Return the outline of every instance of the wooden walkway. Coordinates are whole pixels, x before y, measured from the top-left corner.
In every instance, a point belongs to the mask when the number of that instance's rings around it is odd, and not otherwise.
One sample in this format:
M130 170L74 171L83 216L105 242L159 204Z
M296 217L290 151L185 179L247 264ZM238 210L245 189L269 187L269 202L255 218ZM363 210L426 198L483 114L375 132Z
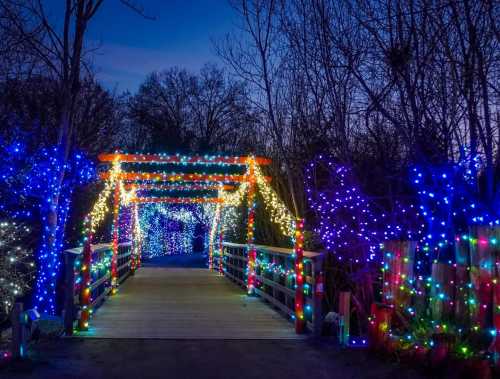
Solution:
M91 326L89 332L77 334L93 338L113 338L124 339L128 338L149 339L293 339L302 338L295 334L293 325L270 307L257 298L247 296L245 292L227 279L205 269L152 267L142 267L134 276L125 281L117 294L107 300L90 321Z

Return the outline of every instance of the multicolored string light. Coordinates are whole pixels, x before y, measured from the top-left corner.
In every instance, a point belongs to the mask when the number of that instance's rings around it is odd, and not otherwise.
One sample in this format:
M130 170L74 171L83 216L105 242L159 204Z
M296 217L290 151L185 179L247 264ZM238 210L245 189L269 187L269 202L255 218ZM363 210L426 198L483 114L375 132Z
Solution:
M294 238L295 232L295 218L288 208L269 184L263 175L262 170L258 165L254 165L255 177L259 190L259 192L262 196L264 200L264 204L266 209L269 213L271 221L279 225L280 229L284 236Z

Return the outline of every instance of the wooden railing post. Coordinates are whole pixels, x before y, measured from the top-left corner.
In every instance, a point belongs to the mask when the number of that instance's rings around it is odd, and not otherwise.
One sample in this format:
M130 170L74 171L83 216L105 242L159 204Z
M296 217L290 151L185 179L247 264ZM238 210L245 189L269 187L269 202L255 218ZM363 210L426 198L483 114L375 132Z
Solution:
M221 217L221 206L222 205L218 204L216 206L214 218L213 218L209 236L209 255L208 259L209 259L208 265L210 270L213 270L213 263L215 244L215 240Z
M323 304L323 299L325 291L325 277L323 269L323 263L324 258L323 255L318 255L313 261L314 292L313 295L313 335L317 337L321 336L323 327L323 312L322 308Z
M247 230L247 249L248 253L247 276L247 291L249 295L253 295L255 286L255 274L256 254L256 250L254 244L254 234L255 228L254 224L255 218L255 187L256 183L255 172L255 161L253 157L250 157L248 164L248 184L249 182L247 198L248 211Z
M134 275L137 265L134 252L135 250L135 243L136 235L135 237L136 225L136 219L135 215L137 210L137 205L135 202L132 206L131 211L132 216L131 217L131 221L132 239L130 263L130 271L131 275Z
M303 248L304 238L303 233L304 223L304 219L297 219L295 225L295 239L294 244L295 266L295 324L296 334L304 333L306 324L306 320L304 314L304 272L303 255L304 251Z
M134 273L141 265L141 251L142 245L141 247L142 234L140 226L139 213L138 204L134 203L133 207L134 229L132 245L132 251L134 254Z
M90 233L83 248L83 254L81 268L81 272L82 280L80 294L80 305L81 309L79 321L78 326L79 330L84 331L88 330L88 322L90 315L91 283L92 280L91 275L92 253L92 247L91 243L92 239L92 235Z
M350 299L351 293L347 291L345 292L340 292L339 297L339 314L342 318L342 329L339 335L339 343L342 345L347 346L349 342L350 330Z
M323 290L321 287L321 296L318 296L318 278L323 277L323 255L317 252L303 251L303 239L299 238L297 248L299 252L299 262L296 261L295 249L257 245L253 246L271 266L263 265L260 271L255 273L255 279L258 283L262 283L264 287L254 286L254 293L277 308L282 313L294 320L296 328L303 328L298 331L304 331L307 323L309 309L312 313L312 324L310 328L315 335L320 335L322 331L323 316L322 307ZM226 242L222 242L225 249L224 275L241 286L245 286L244 275L244 269L247 265L248 258L245 253L248 245ZM304 292L305 282L313 286L312 298L309 291ZM299 278L298 282L293 280L295 276L295 268L301 271L302 278ZM302 279L302 291L297 293L300 287L295 286L295 282L301 284ZM311 271L307 264L309 260L313 263ZM300 261L300 253L302 253L302 265ZM311 309L305 305L311 305Z
M73 323L75 319L75 305L74 301L75 291L75 274L74 270L76 255L66 250L64 253L65 276L64 283L64 324L65 334L69 336L73 335Z
M119 229L119 222L120 200L120 179L115 182L114 196L113 205L113 228L112 245L113 253L111 263L111 279L112 289L111 294L114 294L118 285L118 274L117 270L118 264L117 260L118 258Z
M222 224L221 222L221 227L219 235L219 274L222 275L223 275L224 271L223 270L223 258L224 254L223 247L223 240L224 236L223 231Z

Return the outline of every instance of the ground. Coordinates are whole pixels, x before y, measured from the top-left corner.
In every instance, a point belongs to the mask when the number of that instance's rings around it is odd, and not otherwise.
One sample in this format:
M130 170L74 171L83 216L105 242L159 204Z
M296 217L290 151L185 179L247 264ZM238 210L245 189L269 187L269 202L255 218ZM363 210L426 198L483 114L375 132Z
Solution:
M240 289L223 278L216 277L205 277L199 268L191 271L196 274L195 279L167 280L163 277L155 282L154 277L145 282L144 274L150 271L160 272L171 265L194 268L204 266L203 260L198 257L183 259L173 257L157 259L146 264L142 274L127 281L121 294L113 298L97 312L94 322L96 332L89 338L63 338L58 340L38 342L31 347L28 360L13 363L8 367L0 370L0 378L64 379L68 378L105 379L150 378L219 378L258 379L328 378L333 379L366 378L415 379L423 377L414 370L374 356L363 350L342 350L330 340L314 340L310 338L293 339L293 327L267 306L256 299L249 302L240 300ZM162 296L153 296L149 300L158 311L137 318L144 306L136 301L146 296L147 291L157 292L159 287L165 289ZM237 319L245 319L248 328L230 321L227 315L217 310L223 307ZM217 306L211 309L211 303L196 294L200 291L210 295ZM172 314L181 309L186 315L183 319L172 318ZM146 333L164 338L128 338ZM226 330L213 331L221 324L226 326ZM260 337L250 339L237 336L253 336L256 332ZM116 338L95 338L101 335L112 335ZM171 297L176 293L183 294L176 300ZM198 334L203 338L190 338ZM161 327L151 327L155 322ZM282 338L273 338L270 333ZM152 290L151 283L157 283ZM182 301L186 296L191 300Z
M161 378L184 379L204 378L231 379L235 378L286 379L304 378L319 379L348 379L352 378L383 379L416 379L422 377L413 370L394 363L384 361L361 350L348 351L324 344L306 341L248 340L157 340L64 339L49 343L43 343L36 347L32 353L33 362L14 365L0 373L0 378L66 379L75 378L109 379L118 378Z

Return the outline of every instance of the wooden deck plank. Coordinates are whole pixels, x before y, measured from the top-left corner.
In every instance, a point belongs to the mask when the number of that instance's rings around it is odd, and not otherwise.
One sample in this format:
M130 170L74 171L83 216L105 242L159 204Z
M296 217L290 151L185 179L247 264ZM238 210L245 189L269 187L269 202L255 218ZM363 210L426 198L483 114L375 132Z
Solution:
M143 267L120 287L118 294L108 299L92 318L90 331L77 335L92 338L114 338L123 339L127 338L150 339L298 339L303 338L295 334L293 324L284 319L281 315L257 298L247 296L241 289L227 279L205 269L149 267Z

